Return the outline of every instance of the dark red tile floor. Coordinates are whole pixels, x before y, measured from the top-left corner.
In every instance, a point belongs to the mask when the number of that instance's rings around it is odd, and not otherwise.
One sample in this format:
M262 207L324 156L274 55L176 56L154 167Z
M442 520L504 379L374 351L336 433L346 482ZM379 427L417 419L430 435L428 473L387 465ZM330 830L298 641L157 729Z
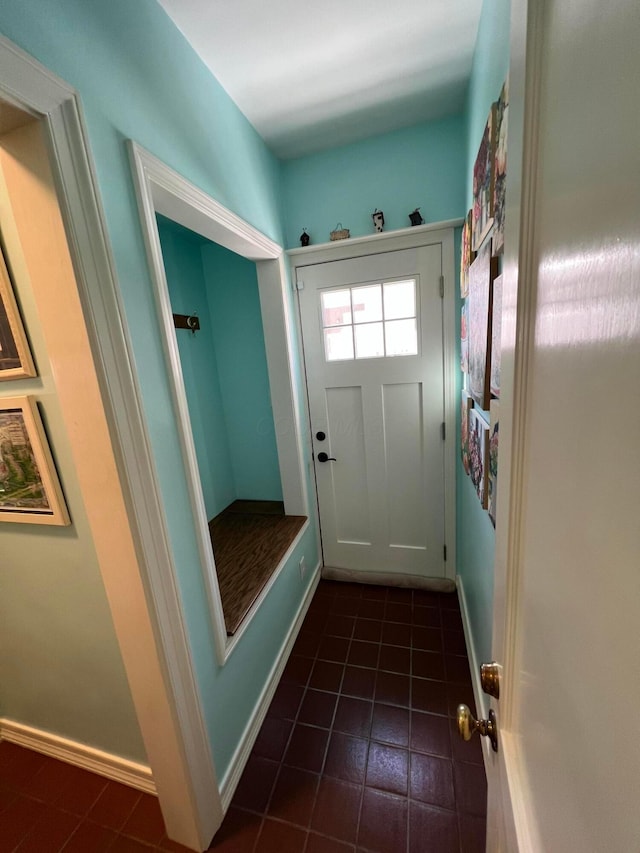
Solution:
M455 732L454 715L459 701L474 706L459 609L456 596L322 581L314 598L227 815L210 849L223 853L484 853L486 783L479 742L463 743ZM186 850L167 839L156 798L3 741L0 745L0 853L137 853Z
M318 588L226 818L211 848L219 853L445 853L484 853L486 815L486 782L479 739L466 744L459 739L454 722L456 706L462 701L475 708L457 596L391 588L322 581Z
M63 850L67 853L148 853L152 850L168 851L181 850L167 839L157 799L152 796L2 740L0 744L0 853L58 853Z

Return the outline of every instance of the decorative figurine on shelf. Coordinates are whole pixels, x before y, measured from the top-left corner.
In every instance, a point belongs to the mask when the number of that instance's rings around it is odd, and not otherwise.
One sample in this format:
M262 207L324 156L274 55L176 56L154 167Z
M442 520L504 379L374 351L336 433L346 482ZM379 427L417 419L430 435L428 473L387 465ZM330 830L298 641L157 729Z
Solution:
M303 232L300 236L300 242L302 247L305 247L309 245L310 241L310 235L306 232L306 228L303 228Z
M411 222L411 226L415 226L423 224L424 220L419 212L420 208L416 208L413 212L409 214L410 222Z
M382 232L385 223L383 211L380 211L376 208L372 216L373 221L376 232Z

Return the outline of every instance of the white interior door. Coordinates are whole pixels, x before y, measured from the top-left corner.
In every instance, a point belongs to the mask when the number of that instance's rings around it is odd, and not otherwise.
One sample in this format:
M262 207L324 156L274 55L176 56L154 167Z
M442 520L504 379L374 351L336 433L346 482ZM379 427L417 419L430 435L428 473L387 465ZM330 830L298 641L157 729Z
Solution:
M640 622L640 456L638 450L640 414L640 167L640 121L628 104L636 102L640 65L640 5L626 0L611 0L604 15L597 0L573 4L555 0L531 5L527 29L527 2L513 3L509 168L524 162L522 196L517 173L508 191L505 271L506 347L507 390L513 414L500 428L500 500L497 522L494 652L504 668L498 712L500 752L488 753L489 807L488 850L599 853L629 853L640 850L640 815L637 804L640 745L633 723L640 700L637 629Z
M427 246L308 266L299 274L303 287L299 293L322 540L325 565L342 569L444 577L444 447L442 427L444 419L442 299L440 293L442 250L439 243Z

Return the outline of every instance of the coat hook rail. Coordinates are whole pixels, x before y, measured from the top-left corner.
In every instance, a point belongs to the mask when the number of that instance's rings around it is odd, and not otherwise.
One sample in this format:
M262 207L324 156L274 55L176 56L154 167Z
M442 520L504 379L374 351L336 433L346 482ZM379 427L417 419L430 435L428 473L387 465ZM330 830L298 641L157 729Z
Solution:
M174 313L173 315L174 325L176 329L189 329L193 334L200 329L200 322L197 315L192 315L178 314Z

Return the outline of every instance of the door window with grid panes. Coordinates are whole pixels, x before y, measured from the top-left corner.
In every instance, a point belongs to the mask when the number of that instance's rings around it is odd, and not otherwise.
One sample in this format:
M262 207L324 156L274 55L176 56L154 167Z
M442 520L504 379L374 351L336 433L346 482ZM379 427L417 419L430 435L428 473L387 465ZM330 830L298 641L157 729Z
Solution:
M407 279L346 287L321 290L321 311L325 358L327 362L361 359L414 355L418 353L416 279Z

